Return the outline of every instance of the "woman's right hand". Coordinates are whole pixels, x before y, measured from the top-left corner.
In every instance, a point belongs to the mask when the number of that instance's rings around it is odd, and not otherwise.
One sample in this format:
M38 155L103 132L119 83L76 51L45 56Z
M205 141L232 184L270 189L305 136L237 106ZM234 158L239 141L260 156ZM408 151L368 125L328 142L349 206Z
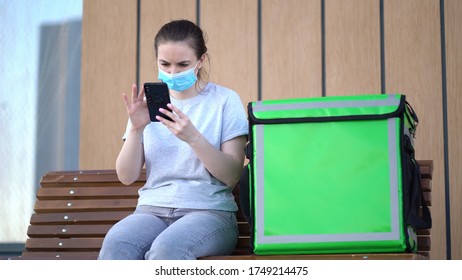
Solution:
M137 95L137 88L136 84L132 84L132 95L130 101L128 95L123 92L123 98L133 129L142 131L147 125L151 122L148 109L147 104L144 98L145 95L143 87Z

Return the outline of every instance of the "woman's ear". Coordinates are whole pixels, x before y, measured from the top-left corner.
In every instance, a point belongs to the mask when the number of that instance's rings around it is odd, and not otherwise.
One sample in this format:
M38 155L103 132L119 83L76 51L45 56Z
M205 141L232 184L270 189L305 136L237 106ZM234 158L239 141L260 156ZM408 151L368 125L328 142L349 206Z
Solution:
M203 65L203 62L204 64L206 58L206 54L204 53L199 60L198 69L201 69Z

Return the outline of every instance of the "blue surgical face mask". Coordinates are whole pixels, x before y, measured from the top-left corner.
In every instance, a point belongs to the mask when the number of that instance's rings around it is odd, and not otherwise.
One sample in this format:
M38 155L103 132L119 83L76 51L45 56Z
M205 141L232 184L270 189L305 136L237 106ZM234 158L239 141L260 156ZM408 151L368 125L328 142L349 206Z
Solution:
M158 71L158 79L167 84L170 89L177 91L183 91L189 88L194 85L197 80L197 77L195 73L195 69L199 62L195 66L190 69L184 71L179 73L171 74L164 71L159 68Z

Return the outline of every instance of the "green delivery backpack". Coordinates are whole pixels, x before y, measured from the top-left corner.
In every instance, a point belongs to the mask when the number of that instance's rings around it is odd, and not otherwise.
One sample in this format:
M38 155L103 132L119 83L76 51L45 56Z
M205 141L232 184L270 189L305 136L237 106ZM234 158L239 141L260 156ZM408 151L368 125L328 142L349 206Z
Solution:
M432 227L430 213L423 199L418 165L414 156L414 138L418 121L416 114L403 95L372 94L374 95L340 96L250 102L248 106L249 122L249 142L245 151L250 162L244 169L240 184L241 207L251 227L251 249L253 253L262 255L275 254L369 253L392 252L413 252L417 250L416 229Z

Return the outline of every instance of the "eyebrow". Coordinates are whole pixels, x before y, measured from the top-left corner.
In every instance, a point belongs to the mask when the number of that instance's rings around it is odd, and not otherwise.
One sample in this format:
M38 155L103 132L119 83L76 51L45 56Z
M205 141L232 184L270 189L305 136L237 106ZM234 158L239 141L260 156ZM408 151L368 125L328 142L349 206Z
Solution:
M183 60L185 61L181 61L176 64L187 64L192 62L189 60ZM159 62L164 63L169 63L169 64L172 62L169 62L163 59L159 59Z

